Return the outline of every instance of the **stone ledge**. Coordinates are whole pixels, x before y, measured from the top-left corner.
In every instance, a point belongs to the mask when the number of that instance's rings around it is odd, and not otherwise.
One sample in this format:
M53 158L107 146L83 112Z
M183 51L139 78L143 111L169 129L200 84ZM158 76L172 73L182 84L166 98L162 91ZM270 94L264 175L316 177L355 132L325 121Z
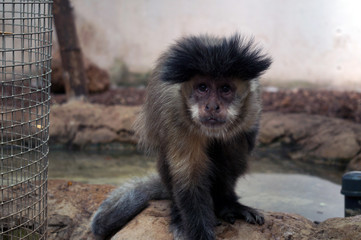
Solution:
M361 239L361 216L345 218L335 218L329 219L319 224L316 224L305 218L296 214L292 214L273 212L265 212L266 223L261 226L248 224L243 221L236 221L234 225L223 223L216 228L217 239L224 239L231 240L241 239L248 240L270 239L317 240L340 239ZM94 239L89 228L90 220L93 213L114 187L109 185L93 185L57 180L50 180L48 189L49 195L48 206L49 212L48 216L49 220L49 239L63 240ZM141 213L113 237L113 240L135 239L160 240L171 240L172 237L168 230L170 206L170 201L152 201L149 207Z
M277 112L264 112L261 119L259 141L262 146L270 147L279 146L293 159L310 161L342 166L346 166L350 161L349 170L361 170L361 125L345 120L314 115L304 114L284 114ZM71 101L65 104L52 106L50 117L51 124L50 131L50 144L61 144L78 148L85 148L90 145L105 145L115 143L127 144L129 143L135 145L139 139L134 135L132 125L136 117L140 110L139 106L135 107L123 106L118 105L114 106L107 106L78 101Z
M345 120L315 115L301 114L281 114L277 112L265 112L262 117L259 138L260 143L264 146L271 147L281 145L282 147L292 159L296 159L334 165L345 166L352 160L354 164L352 168L361 170L361 164L357 166L361 161L356 160L361 151L361 125Z

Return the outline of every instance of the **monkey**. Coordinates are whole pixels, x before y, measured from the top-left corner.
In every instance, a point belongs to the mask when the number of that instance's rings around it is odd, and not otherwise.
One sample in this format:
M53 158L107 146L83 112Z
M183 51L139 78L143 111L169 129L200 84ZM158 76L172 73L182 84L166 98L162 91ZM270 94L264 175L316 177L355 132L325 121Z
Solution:
M263 214L257 210L241 204L235 192L236 180L247 171L248 158L255 146L261 111L260 87L259 78L271 65L272 59L256 46L253 40L236 33L228 37L222 37L207 35L193 35L181 38L172 45L159 58L146 90L146 100L135 124L136 133L140 138L140 146L147 152L156 154L158 175L134 181L114 191L101 205L93 217L91 228L97 239L108 239L145 208L150 200L171 199L170 229L175 239L196 240L212 240L216 239L214 230L220 219L232 224L238 219L244 219L247 223L263 225L265 221Z

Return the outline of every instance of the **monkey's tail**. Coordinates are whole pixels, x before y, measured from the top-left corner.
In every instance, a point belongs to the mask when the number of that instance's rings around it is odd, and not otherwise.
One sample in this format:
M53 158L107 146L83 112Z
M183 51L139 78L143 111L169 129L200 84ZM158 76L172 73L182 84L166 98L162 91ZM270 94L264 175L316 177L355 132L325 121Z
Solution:
M145 178L133 180L123 185L112 192L106 200L102 203L92 219L91 228L92 231L98 240L108 239L112 236L138 214L147 207L150 200L169 199L169 194L158 176L155 175Z

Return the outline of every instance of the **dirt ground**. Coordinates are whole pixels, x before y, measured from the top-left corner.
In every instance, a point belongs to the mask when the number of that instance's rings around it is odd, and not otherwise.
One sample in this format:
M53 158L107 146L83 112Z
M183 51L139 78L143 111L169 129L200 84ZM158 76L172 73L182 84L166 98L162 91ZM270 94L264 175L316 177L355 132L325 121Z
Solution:
M355 122L361 123L361 93L356 92L328 90L296 89L291 90L263 91L263 105L264 111L279 111L285 113L303 113L314 114L345 119ZM92 94L87 97L91 103L95 103L107 105L126 105L130 106L139 105L144 102L145 92L144 88L139 88L130 87L126 88L122 88L112 89L102 93ZM62 103L66 101L66 98L64 94L52 94L52 103Z

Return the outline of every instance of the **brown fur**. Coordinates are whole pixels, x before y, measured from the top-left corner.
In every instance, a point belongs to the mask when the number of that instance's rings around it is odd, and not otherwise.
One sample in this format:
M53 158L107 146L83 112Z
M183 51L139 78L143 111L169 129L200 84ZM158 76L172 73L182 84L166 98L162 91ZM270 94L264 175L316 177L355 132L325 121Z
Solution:
M237 116L232 122L226 123L225 127L218 130L218 134L210 133L201 126L197 126L191 118L189 113L190 109L189 97L192 93L192 86L193 80L184 83L176 84L170 84L162 82L157 78L158 74L156 70L147 88L147 97L141 113L136 123L137 132L141 137L140 145L147 150L158 154L158 169L163 181L170 192L174 192L176 187L178 191L195 191L199 184L204 184L212 173L214 165L209 157L207 150L216 137L225 142L230 141L244 132L251 131L257 125L261 111L259 84L257 79L250 81L233 80L237 89L236 96L232 106ZM251 151L246 140L242 140L236 144L247 152ZM178 235L183 231L177 227L173 227L174 233ZM258 213L253 210L257 222L263 223L263 220L258 220ZM243 173L246 169L247 164L242 164ZM232 159L232 150L231 148L225 157L229 154ZM165 157L161 157L159 152L165 152ZM185 240L193 238L184 236ZM212 223L216 220L211 218ZM213 239L211 237L203 239ZM215 137L209 137L213 134ZM246 158L241 161L247 161Z
M146 101L135 124L136 132L140 137L140 146L148 152L156 154L158 159L157 164L160 180L154 179L148 183L138 184L128 191L121 191L106 200L93 220L93 232L100 237L109 236L145 207L149 199L159 199L167 196L172 200L171 227L176 239L199 240L215 240L214 227L218 217L232 224L237 219L243 219L250 223L264 224L264 217L256 210L240 204L234 190L237 178L246 172L248 157L254 147L258 129L261 106L258 78L271 64L271 59L260 53L260 49L253 48L252 41L247 42L237 34L229 38L223 38L204 36L183 38L172 46L160 58L147 88ZM135 204L125 204L130 198Z

